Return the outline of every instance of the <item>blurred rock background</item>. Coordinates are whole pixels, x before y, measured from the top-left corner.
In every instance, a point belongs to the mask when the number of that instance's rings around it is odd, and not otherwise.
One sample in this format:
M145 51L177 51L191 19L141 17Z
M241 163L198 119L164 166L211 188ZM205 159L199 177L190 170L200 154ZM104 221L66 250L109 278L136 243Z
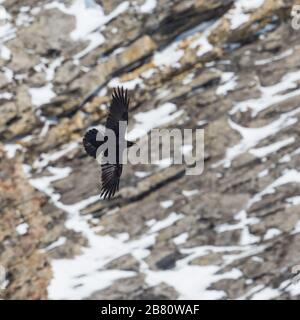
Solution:
M72 1L2 0L0 4L0 137L0 262L7 270L7 286L0 294L5 299L233 299L299 299L300 284L292 283L292 267L300 263L300 148L299 141L300 93L300 31L292 28L291 9L298 1L276 0L235 1L201 0L76 0ZM118 195L111 202L99 199L100 174L98 164L86 156L81 145L82 136L88 128L104 123L113 86L128 87L131 96L129 134L144 140L139 128L205 128L205 170L201 176L186 176L184 165L172 165L167 158L154 165L126 166Z

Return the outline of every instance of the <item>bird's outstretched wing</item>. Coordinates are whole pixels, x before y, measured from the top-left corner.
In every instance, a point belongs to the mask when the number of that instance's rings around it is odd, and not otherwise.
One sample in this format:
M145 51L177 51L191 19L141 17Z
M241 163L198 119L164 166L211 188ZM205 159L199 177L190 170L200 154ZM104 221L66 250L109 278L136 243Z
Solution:
M119 142L125 140L125 132L120 132L119 127L120 121L124 121L128 124L128 108L129 104L128 91L118 87L117 89L114 89L112 96L112 101L106 123L106 128L113 130L116 136L116 163L113 164L109 163L103 164L101 166L102 172L101 176L102 180L101 195L104 199L113 197L117 190L118 191L119 187L119 183L122 172L122 165L119 161L119 152L122 152L122 148L120 147Z
M102 179L101 196L103 199L110 198L118 191L119 187L119 183L122 172L122 164L103 164L102 166L101 164L102 174Z
M128 108L129 104L128 91L118 87L117 89L114 89L112 96L112 101L106 123L106 128L113 130L117 138L118 136L119 138L119 123L120 121L124 121L128 122Z

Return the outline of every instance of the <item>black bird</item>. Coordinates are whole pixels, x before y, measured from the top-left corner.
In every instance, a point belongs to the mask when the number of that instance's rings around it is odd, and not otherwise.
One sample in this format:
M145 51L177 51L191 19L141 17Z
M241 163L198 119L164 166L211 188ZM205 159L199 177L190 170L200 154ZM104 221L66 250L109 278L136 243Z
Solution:
M116 192L119 188L119 183L122 172L122 165L119 158L120 153L123 152L123 148L119 145L123 143L127 147L131 147L135 143L125 140L125 131L120 132L119 127L119 121L125 121L128 125L128 109L130 100L129 99L127 90L117 87L119 88L113 90L112 99L105 127L113 131L116 137L116 144L114 148L116 162L112 164L108 163L101 164L101 172L102 183L100 195L105 199L113 197ZM96 129L92 129L85 133L83 140L83 145L86 152L90 157L96 158L98 148L107 140L97 139L97 135L102 134ZM107 157L107 149L104 153Z

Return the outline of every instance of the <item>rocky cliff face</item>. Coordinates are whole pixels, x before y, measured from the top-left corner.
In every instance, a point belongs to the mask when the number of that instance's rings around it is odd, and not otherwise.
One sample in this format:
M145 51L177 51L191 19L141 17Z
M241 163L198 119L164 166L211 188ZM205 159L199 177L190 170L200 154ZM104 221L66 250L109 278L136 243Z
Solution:
M300 98L300 32L291 27L291 8L297 1L271 0L204 1L200 0L70 1L4 0L0 15L0 109L1 163L0 182L1 213L0 236L0 264L7 268L7 283L0 295L7 299L23 298L32 299L122 299L177 298L206 299L299 299L300 284L292 283L292 268L300 263L300 187L299 136ZM118 85L128 88L131 96L129 135L144 140L140 128L205 128L205 169L202 175L186 176L184 165L171 165L169 159L150 165L126 166L118 196L110 201L99 200L99 169L97 163L86 156L81 145L81 138L87 128L104 123L113 87Z

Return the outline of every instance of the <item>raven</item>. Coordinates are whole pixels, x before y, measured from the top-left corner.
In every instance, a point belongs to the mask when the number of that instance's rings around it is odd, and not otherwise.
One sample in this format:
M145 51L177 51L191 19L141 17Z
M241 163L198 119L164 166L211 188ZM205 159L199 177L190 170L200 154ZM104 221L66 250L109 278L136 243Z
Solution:
M127 148L131 147L135 143L130 141L125 140L125 132L120 132L119 128L119 124L122 120L128 125L128 109L130 100L129 99L127 90L117 87L119 88L113 90L111 103L105 127L113 131L116 138L116 144L114 148L116 163L105 163L101 164L101 176L102 184L100 194L104 199L109 199L114 196L114 195L119 188L119 183L122 172L122 164L119 155L123 150L119 145L124 141ZM96 158L98 148L106 141L103 139L97 139L97 135L102 134L96 129L92 129L85 133L83 140L83 145L86 152L90 157ZM107 156L107 150L103 153Z

